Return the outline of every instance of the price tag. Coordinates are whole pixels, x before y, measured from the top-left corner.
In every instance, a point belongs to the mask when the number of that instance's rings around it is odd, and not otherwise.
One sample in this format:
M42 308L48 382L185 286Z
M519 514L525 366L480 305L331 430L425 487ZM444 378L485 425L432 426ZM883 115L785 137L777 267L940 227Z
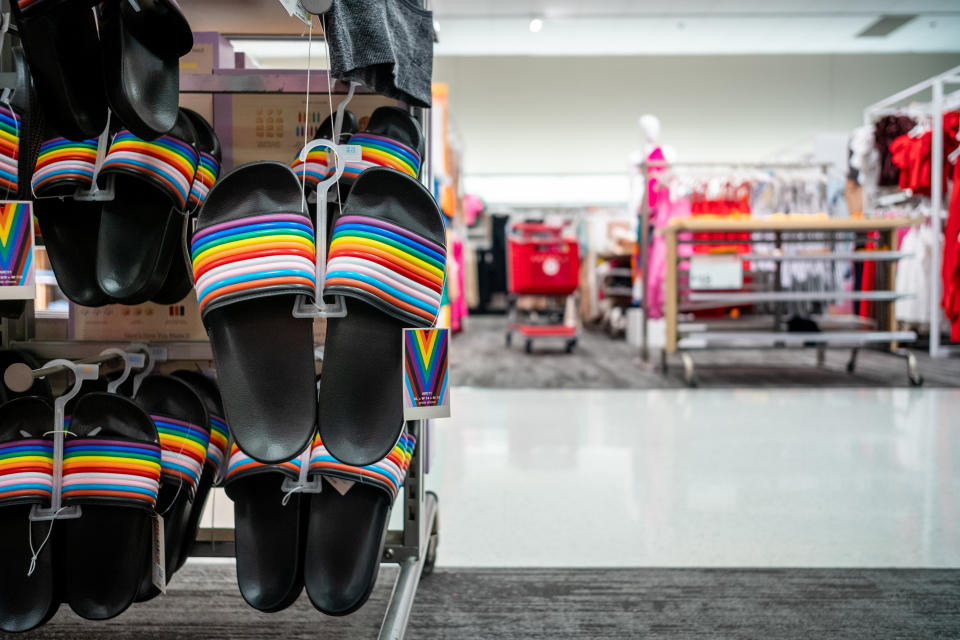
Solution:
M161 515L156 515L153 519L152 564L151 576L153 585L164 594L166 593L165 556L164 519Z
M34 245L33 206L31 202L5 201L0 203L0 300L33 300L36 296Z
M359 145L351 145L349 144L340 146L342 158L344 162L358 162L362 161L362 147Z
M287 11L290 16L298 18L303 22L308 25L311 23L311 16L303 6L300 0L279 0L281 4Z
M404 329L402 337L404 365L403 382L404 420L415 420L450 417L450 406L448 376L448 359L449 329Z
M690 258L689 287L693 290L713 290L740 289L743 285L743 276L742 263L739 256L734 254L725 255L695 255Z

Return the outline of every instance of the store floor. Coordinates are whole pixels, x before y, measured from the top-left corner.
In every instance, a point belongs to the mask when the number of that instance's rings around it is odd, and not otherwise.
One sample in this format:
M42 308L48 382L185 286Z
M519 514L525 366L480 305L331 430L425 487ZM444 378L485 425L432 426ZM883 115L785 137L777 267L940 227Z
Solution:
M565 354L561 345L545 343L534 347L534 354L526 354L518 341L511 349L505 346L506 316L471 316L467 330L454 337L451 352L452 381L455 385L507 389L580 388L613 389L684 388L680 359L673 359L670 373L665 376L659 371L659 350L649 364L640 362L637 350L622 340L613 340L602 332L583 330L574 353ZM850 350L832 350L827 353L826 368L817 368L815 350L769 350L713 351L692 353L702 388L777 387L909 387L905 360L875 351L861 350L854 375L844 371ZM921 348L913 349L927 387L960 387L960 359L930 359Z

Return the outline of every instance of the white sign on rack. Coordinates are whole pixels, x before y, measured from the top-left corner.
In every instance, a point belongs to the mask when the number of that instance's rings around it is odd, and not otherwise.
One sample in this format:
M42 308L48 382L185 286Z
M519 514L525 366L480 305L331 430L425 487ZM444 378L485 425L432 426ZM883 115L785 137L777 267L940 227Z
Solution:
M724 254L720 255L693 255L690 260L689 287L693 290L711 290L740 289L743 285L743 275L742 262L739 256L735 254Z
M301 4L300 0L279 0L280 2L287 11L291 17L296 17L308 25L311 23L311 15Z

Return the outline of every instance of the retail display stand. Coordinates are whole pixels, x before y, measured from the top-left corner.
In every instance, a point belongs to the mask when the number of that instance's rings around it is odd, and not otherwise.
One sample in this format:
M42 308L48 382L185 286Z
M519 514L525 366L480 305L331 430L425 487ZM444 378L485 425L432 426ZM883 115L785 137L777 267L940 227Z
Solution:
M38 340L32 302L28 301L23 315L17 320L3 319L0 338L3 347L23 350L39 358L58 358L50 366L24 371L25 365L12 365L20 368L9 371L10 381L20 385L35 378L73 373L73 392L78 391L80 381L101 375L108 369L99 365L123 364L126 368L124 379L136 365L141 364L142 369L135 379L142 378L160 362L166 361L171 368L192 364L205 368L212 367L212 352L208 341L166 341L117 349L117 342L103 341ZM429 469L429 420L407 422L407 430L417 438L418 444L415 448L403 489L403 529L387 531L382 562L399 565L400 569L385 613L379 637L394 640L404 638L421 576L431 573L435 562L438 542L437 495L425 490L425 475ZM234 71L201 76L181 75L181 93L229 94L250 93L305 93L310 85L305 72L285 73ZM195 555L233 555L232 530L200 529ZM430 124L423 109L413 109L414 116L420 120L427 142L421 180L430 184ZM327 87L325 72L314 72L314 80L321 86ZM340 94L353 93L350 88L337 82L332 92ZM150 355L146 362L139 362L141 352ZM55 435L62 448L63 430ZM73 515L61 510L57 518ZM322 347L316 351L322 360Z
M932 100L928 103L910 103L911 110L931 117L932 140L943 141L943 116L945 112L960 108L960 89L946 94L946 87L960 85L960 65L943 73L928 79L871 105L864 110L864 123L870 125L884 115L897 113L897 105L924 96L929 90ZM937 224L939 232L932 234L932 246L930 266L930 321L929 354L934 358L960 353L960 344L948 345L941 344L940 328L943 322L941 268L943 256L942 224L945 218L943 192L939 189L931 189L930 204L930 214L931 224ZM945 162L943 143L931 144L931 176L942 176ZM869 213L874 207L872 202L864 201L864 211ZM865 201L869 193L865 190Z
M817 348L818 363L822 365L826 348L842 348L852 350L846 370L853 373L858 349L868 344L889 343L889 352L907 360L909 381L914 385L922 384L914 354L899 348L899 343L916 341L917 335L911 331L897 331L892 302L911 295L893 291L897 261L907 255L897 251L835 251L838 243L846 244L872 233L879 233L883 245L896 248L897 230L920 223L918 219L857 219L821 218L802 216L764 219L730 219L707 217L676 219L660 231L666 238L665 318L666 322L666 343L662 352L661 367L666 374L669 356L679 354L683 363L685 381L692 386L697 383L691 352L713 349ZM777 263L771 291L698 291L680 287L680 261L687 259L678 256L678 245L682 243L709 244L710 240L679 238L684 233L749 233L751 237L736 240L737 245L757 242L770 243L769 235L773 236L777 252L756 252L740 255L738 259L771 261ZM826 330L831 316L825 316L824 331L790 333L784 330L782 314L776 313L765 326L763 322L747 324L739 321L726 321L722 329L709 323L679 323L679 313L687 311L771 302L778 303L808 301L830 302L836 300L871 300L885 305L881 326L873 330L854 330L850 327ZM884 271L889 290L859 291L834 290L826 291L783 291L781 287L781 265L786 261L874 261ZM778 250L785 245L812 242L831 245L835 250L813 253L783 253ZM730 244L730 240L716 241Z

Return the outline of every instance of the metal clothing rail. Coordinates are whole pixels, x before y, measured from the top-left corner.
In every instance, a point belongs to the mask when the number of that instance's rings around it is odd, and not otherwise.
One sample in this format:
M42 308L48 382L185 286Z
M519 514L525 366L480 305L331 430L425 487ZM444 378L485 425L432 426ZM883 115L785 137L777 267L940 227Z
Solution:
M943 113L960 105L960 90L945 95L946 86L960 85L960 65L943 73L916 84L869 106L864 111L864 123L869 126L879 117L887 114L899 104L927 91L931 91L932 99L929 104L911 105L912 109L921 111L931 117L932 139L940 142L943 138ZM941 304L942 289L941 270L943 255L943 246L939 232L932 234L933 249L930 264L930 322L929 353L931 357L941 357L960 352L960 345L941 345L940 329L943 315ZM944 169L943 145L938 142L931 145L931 175L939 181ZM943 193L941 189L931 187L931 224L939 224L943 217Z
M674 162L644 160L634 166L640 169L643 182L643 194L638 215L640 228L641 300L642 317L641 324L641 359L645 362L649 360L648 334L648 278L650 233L649 224L651 212L649 204L649 182L651 169L662 168L726 169L733 170L743 169L778 170L807 170L818 169L825 175L830 163L788 162L734 162L698 161ZM822 196L826 201L825 192Z

